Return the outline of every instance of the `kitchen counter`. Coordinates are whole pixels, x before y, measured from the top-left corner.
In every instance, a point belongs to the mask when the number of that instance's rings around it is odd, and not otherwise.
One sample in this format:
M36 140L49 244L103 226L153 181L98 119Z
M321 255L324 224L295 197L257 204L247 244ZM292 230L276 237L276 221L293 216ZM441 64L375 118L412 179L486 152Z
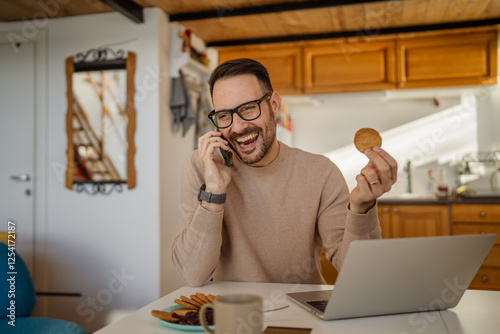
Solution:
M378 199L378 205L438 205L461 204L500 204L500 197L488 197L483 197L454 198L442 199L426 197L387 197Z
M182 333L169 327L151 315L151 311L163 309L168 306L174 305L174 300L182 295L188 296L197 293L213 294L250 293L260 295L263 299L263 305L266 310L276 309L276 312L266 312L264 318L264 326L279 326L305 328L311 328L313 334L330 333L373 333L415 333L438 334L459 333L463 334L482 333L486 334L497 333L500 326L500 292L467 290L458 305L454 309L415 314L411 313L327 321L322 320L314 316L286 298L286 293L303 291L332 289L331 285L236 282L211 282L203 287L194 287L184 286L170 293L100 330L95 334L160 333ZM283 306L287 308L278 309Z

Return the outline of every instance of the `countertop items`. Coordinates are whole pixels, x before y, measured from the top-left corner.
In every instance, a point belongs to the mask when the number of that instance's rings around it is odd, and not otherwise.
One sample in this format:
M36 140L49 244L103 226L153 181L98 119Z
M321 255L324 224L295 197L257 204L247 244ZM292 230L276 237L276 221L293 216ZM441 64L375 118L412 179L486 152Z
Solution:
M381 198L377 201L379 205L391 205L395 204L414 205L436 205L459 204L496 204L500 205L500 197L490 196L479 196L471 197L453 198L439 199L435 197L430 197L415 195L411 196L411 194L409 195L403 194L402 196Z
M338 334L347 333L370 333L374 334L399 333L413 333L442 334L460 333L465 334L481 333L483 334L496 333L500 327L500 292L467 290L457 307L445 311L426 313L413 313L371 317L333 321L324 321L309 313L286 298L286 293L313 290L322 290L331 289L330 285L310 285L267 283L215 282L202 287L182 287L134 312L118 321L96 332L97 334L158 333L179 333L179 331L168 328L157 319L151 316L151 310L164 308L173 304L175 299L180 295L189 295L199 292L210 294L252 293L262 296L264 310L278 308L289 304L289 307L271 312L264 313L264 327L271 326L312 328L312 333L334 333Z

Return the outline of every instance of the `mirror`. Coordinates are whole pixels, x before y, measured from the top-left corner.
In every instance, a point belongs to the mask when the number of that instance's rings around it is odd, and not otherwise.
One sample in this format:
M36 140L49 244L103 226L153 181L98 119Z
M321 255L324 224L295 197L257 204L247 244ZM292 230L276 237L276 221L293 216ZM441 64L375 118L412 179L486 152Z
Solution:
M80 192L85 191L92 194L101 193L107 194L115 189L121 192L125 183L130 190L136 186L134 161L135 149L133 138L135 130L134 83L135 61L135 53L127 52L126 58L123 50L114 51L108 48L91 50L66 59L67 99L66 129L68 142L67 151L66 187Z

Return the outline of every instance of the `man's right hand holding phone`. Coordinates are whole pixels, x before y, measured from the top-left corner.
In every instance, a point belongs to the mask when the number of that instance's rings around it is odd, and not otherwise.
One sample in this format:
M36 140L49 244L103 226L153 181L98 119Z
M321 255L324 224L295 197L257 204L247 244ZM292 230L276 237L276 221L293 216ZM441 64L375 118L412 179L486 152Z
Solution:
M223 138L221 133L216 131L210 131L198 139L198 161L203 174L203 176L206 187L205 191L214 194L225 194L227 186L231 180L231 168L227 166L218 149L229 150L228 142ZM210 211L218 211L222 210L223 204L209 203L203 201L201 206Z

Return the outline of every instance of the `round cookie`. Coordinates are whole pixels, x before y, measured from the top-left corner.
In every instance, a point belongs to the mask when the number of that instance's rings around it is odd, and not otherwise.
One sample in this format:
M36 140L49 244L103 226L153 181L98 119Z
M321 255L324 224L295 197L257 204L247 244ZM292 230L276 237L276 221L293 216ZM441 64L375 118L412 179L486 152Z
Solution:
M380 147L382 143L382 139L379 133L375 130L371 128L362 128L356 132L354 139L354 143L357 149L362 153L369 149L374 149L372 148L376 146Z

